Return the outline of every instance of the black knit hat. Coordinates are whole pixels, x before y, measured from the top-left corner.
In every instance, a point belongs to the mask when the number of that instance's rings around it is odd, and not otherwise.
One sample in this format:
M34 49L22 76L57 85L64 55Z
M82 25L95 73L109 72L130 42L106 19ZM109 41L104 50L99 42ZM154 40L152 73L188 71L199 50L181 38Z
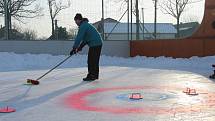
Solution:
M79 13L77 13L74 18L74 20L82 20L83 18L81 14Z

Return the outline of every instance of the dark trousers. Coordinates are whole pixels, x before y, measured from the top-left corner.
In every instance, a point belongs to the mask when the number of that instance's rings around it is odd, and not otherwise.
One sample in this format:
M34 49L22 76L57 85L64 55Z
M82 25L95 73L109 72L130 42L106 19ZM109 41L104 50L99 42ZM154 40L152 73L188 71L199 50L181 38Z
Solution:
M98 78L99 76L99 63L101 52L101 50L102 46L96 46L94 47L90 47L88 53L88 74L87 76Z

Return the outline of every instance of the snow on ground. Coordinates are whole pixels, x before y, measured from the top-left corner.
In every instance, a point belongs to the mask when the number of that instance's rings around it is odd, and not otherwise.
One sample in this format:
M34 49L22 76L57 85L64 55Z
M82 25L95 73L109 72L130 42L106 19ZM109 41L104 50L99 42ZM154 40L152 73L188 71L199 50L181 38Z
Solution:
M163 69L183 70L188 71L203 73L207 73L211 71L211 65L215 63L215 56L205 57L199 58L201 57L193 57L188 59L180 58L175 59L168 57L169 58L163 57L159 57L155 58L153 57L144 57L124 58L116 57L102 56L101 58L100 65L103 66L111 66L132 67L142 67L146 68ZM0 55L0 70L1 72L27 70L32 70L49 69L67 57L63 55L59 56L54 56L46 54L35 55L29 54L20 54L1 52ZM73 57L60 67L61 68L69 68L86 67L87 65L87 56L85 55L77 55Z
M0 56L0 107L9 106L18 110L14 113L8 114L0 114L0 121L174 121L194 121L213 121L215 118L215 92L214 90L215 86L214 81L207 78L213 71L211 65L215 63L215 56L205 57L194 57L187 59L177 59L162 57L153 58L151 57L144 57L124 58L104 56L101 57L100 79L94 82L88 83L82 82L82 78L86 76L87 72L87 55L77 55L72 57L61 66L43 78L39 86L27 86L22 84L29 78L34 79L39 77L65 58L68 57L63 55L59 56L55 56L44 54L37 55L29 54L19 54L2 52ZM187 87L195 88L200 93L198 96L189 96L181 92ZM139 101L130 101L128 95L134 92L139 92L143 95L143 99Z

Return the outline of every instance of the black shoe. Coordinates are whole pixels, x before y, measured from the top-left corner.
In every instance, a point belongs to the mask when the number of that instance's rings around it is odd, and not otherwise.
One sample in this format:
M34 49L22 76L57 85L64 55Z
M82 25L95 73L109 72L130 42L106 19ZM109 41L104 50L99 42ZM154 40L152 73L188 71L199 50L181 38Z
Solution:
M84 80L82 81L94 81L99 78L91 77L87 77L82 79Z
M209 78L214 79L215 79L215 74L214 74L210 76L209 77Z

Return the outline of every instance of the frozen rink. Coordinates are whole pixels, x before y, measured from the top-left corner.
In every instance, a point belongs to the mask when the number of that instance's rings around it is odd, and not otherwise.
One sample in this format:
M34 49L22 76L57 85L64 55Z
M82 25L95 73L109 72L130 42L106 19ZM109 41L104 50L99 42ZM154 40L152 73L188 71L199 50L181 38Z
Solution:
M16 113L4 114L0 113L0 121L215 121L215 87L214 80L208 79L208 77L212 72L211 64L215 61L214 57L199 58L195 57L190 59L174 59L162 57L158 58L137 57L128 59L107 57L101 57L100 79L93 82L83 82L82 78L86 76L87 71L86 64L86 56L77 56L66 63L60 68L54 71L42 79L40 86L28 86L22 84L29 78L35 79L43 74L64 57L55 57L48 55L19 55L8 53L4 53L0 55L0 63L0 107L10 106L16 109ZM194 89L199 94L193 96L182 93L187 88ZM140 93L143 98L139 100L130 100L131 93Z

